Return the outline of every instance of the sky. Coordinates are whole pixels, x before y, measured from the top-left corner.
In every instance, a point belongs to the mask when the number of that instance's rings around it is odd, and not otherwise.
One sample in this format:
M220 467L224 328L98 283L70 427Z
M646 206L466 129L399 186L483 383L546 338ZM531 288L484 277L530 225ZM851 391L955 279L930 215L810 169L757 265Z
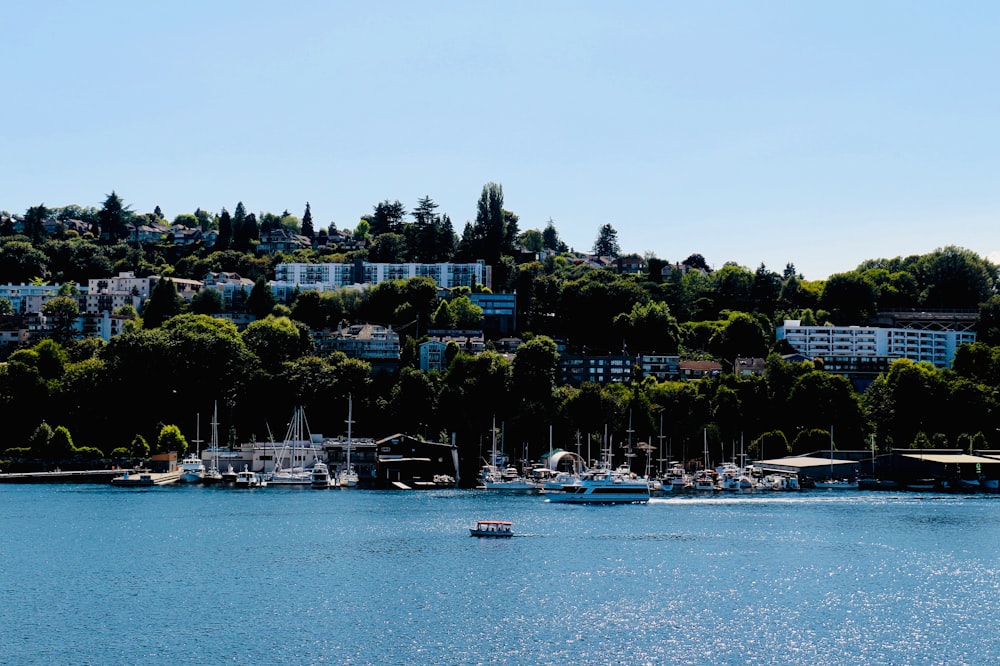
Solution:
M519 229L543 229L551 219L563 241L578 251L590 251L603 224L613 225L622 250L678 262L697 252L715 269L729 262L781 272L789 262L810 281L853 269L865 260L924 254L951 244L1000 262L1000 89L996 79L1000 53L1000 2L965 2L637 1L372 2L137 1L14 0L0 4L4 38L0 63L0 208L18 214L37 204L99 206L113 190L137 213L160 207L168 218L200 208L217 213L242 201L248 211L302 214L308 200L316 227L351 228L381 200L399 200L411 211L423 195L432 197L460 234L487 182L503 185L505 207L519 216Z

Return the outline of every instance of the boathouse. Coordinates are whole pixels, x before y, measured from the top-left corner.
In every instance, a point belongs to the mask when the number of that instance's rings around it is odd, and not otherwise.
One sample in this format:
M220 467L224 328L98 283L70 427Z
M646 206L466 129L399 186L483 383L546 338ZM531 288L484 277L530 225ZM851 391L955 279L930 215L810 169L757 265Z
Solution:
M809 456L791 456L775 459L755 461L754 465L760 468L766 473L778 473L798 475L800 479L806 479L819 480L829 478L844 478L853 479L859 476L861 465L860 461Z

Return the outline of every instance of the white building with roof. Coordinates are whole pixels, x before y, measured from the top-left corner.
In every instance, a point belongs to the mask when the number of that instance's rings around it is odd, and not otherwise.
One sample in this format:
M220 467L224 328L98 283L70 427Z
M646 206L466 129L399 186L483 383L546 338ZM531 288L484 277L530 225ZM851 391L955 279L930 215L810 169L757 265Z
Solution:
M916 362L927 362L939 368L949 368L960 345L974 343L976 339L975 331L937 330L923 330L907 328L884 328L869 326L802 326L800 320L785 320L784 325L776 327L776 339L785 340L798 352L808 357L840 357L871 358L882 357L890 359L906 358Z

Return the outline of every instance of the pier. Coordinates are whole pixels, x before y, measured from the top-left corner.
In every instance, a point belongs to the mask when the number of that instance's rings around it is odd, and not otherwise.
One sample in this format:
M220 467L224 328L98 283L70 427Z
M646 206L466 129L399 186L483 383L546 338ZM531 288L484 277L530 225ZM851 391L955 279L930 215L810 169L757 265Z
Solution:
M36 472L8 473L0 474L0 483L18 483L22 484L43 483L87 483L108 484L114 477L122 475L123 469L103 469L101 470L87 470Z

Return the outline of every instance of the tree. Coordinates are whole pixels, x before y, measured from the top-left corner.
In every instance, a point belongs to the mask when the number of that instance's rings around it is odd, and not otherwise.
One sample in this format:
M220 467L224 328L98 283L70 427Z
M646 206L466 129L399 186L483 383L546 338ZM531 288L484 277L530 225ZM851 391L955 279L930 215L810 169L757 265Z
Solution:
M23 233L31 239L32 243L39 244L44 233L44 222L48 219L50 212L43 203L39 205L31 207L26 211L23 221Z
M226 208L223 208L218 219L218 234L214 248L221 250L226 250L233 246L233 228L232 219Z
M192 297L191 306L191 312L198 314L212 315L221 313L224 308L224 299L221 291L216 288L208 287L200 290Z
M824 286L820 303L822 307L830 312L831 319L835 325L859 325L867 322L869 318L875 314L876 310L875 290L872 284L860 274L851 272L836 274L829 277Z
M550 217L542 233L543 239L543 245L545 249L559 253L565 252L569 249L566 244L560 240L558 233L551 218Z
M309 202L307 201L303 217L301 223L301 234L312 240L315 238L315 230L313 224L313 219Z
M260 359L265 370L276 371L281 363L297 358L307 351L311 343L308 332L300 329L287 317L270 316L250 323L242 334L242 338L248 349Z
M462 296L452 300L450 308L455 320L455 325L458 329L469 330L478 330L482 328L483 320L483 311L481 307L472 303L468 296Z
M98 221L100 226L102 238L106 238L112 244L127 237L126 224L132 215L130 209L125 205L113 189L111 194L107 195L103 205L98 214Z
M142 460L149 456L150 450L149 444L143 436L139 434L136 434L129 447L129 456L135 460Z
M145 329L158 328L167 320L181 312L182 300L177 291L176 286L172 280L165 278L158 281L154 287L149 299L146 303L143 310L143 325Z
M676 353L681 334L679 326L666 303L653 301L648 303L634 303L630 312L617 315L613 320L615 329L632 353L648 352L664 354Z
M10 300L6 298L0 297L0 316L9 316L15 314L15 311L13 305Z
M270 287L265 279L262 277L257 279L251 291L247 300L247 306L249 310L257 319L261 319L269 315L276 305L276 301Z
M397 200L393 202L386 200L374 206L374 212L371 219L371 235L374 237L387 233L399 233L402 231L403 221L405 214L405 208L401 202Z
M77 299L66 296L56 296L42 305L42 312L49 320L51 325L53 338L58 342L65 343L73 337L74 327L79 314L79 305Z
M159 433L157 443L157 450L160 452L165 452L176 451L181 458L186 454L188 447L188 443L177 425L168 424L163 426Z
M617 258L621 252L616 231L611 224L605 224L599 230L598 235L593 247L593 254L599 256Z

